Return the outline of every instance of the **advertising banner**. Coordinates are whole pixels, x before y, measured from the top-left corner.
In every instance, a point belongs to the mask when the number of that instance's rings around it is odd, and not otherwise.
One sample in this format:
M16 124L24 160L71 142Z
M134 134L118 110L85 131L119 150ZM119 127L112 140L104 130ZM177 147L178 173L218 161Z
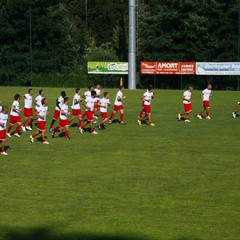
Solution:
M196 65L196 74L199 75L240 75L240 62L197 62Z
M128 74L128 62L88 62L88 74Z
M194 75L196 72L196 63L194 62L141 62L141 73L144 74L183 74Z

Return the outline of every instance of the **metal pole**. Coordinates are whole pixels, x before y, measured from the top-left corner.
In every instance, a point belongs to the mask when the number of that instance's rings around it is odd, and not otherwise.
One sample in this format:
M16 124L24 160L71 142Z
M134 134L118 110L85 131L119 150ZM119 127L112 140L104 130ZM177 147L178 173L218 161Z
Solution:
M240 0L238 2L238 63L240 60ZM238 74L237 87L238 92L240 89L240 79Z
M32 68L33 60L32 45L32 17L31 10L31 6L29 6L29 21L30 25L29 23L30 38L30 76L31 86L33 86L33 81L32 74L33 66Z
M135 0L129 0L129 41L128 60L128 88L131 90L136 89L136 18L135 13L136 5Z

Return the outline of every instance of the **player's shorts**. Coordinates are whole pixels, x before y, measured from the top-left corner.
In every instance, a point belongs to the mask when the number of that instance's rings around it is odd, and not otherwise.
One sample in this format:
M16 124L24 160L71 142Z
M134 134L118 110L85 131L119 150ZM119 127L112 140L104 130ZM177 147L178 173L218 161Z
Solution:
M21 117L20 116L16 116L10 115L10 122L9 120L10 124L14 125L13 124L17 123L21 123Z
M72 115L75 116L81 116L82 114L82 113L81 109L72 109Z
M45 128L46 122L44 121L38 121L38 130L40 131L44 131L47 129Z
M107 112L101 112L101 115L103 119L108 119Z
M114 105L114 111L116 111L116 112L124 109L123 105Z
M63 128L64 128L64 127L69 125L69 120L68 119L62 120L64 119L60 119L59 126Z
M5 141L6 139L6 130L0 130L0 141Z
M190 113L192 110L192 104L191 103L189 104L184 104L185 113Z
M93 121L94 113L93 111L86 111L87 119L87 121Z
M149 105L144 105L144 112L145 110L146 114L150 114L151 112L151 106Z
M100 108L99 101L99 99L94 105L94 109L99 109Z
M54 118L55 120L59 118L60 114L60 111L55 109L54 112L53 120Z
M24 117L27 118L32 118L33 116L33 112L32 108L24 108Z
M210 108L210 102L208 101L203 101L203 107L206 108Z

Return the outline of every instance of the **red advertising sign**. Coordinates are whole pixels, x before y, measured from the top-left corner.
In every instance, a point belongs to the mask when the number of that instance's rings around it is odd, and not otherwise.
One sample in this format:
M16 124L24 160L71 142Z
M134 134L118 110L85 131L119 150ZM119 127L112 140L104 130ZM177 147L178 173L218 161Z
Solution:
M194 62L141 62L141 73L144 74L186 74L191 75L196 74L196 63Z

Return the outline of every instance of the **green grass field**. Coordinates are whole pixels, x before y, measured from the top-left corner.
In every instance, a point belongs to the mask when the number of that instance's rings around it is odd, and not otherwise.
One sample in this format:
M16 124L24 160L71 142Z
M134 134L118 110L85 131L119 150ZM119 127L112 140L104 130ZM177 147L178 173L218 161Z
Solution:
M236 107L236 102L240 101L239 92L215 92L211 102L212 109L211 120L199 120L195 116L201 108L200 91L193 91L193 112L190 123L177 121L177 115L183 108L181 98L183 91L155 90L155 97L152 103L152 118L156 126L152 127L146 125L138 126L136 120L141 107L141 96L144 90L126 90L125 111L126 126L121 126L117 123L106 125L106 129L97 135L92 135L88 132L80 134L76 126L70 129L71 141L57 136L53 140L48 132L47 134L50 145L44 145L40 142L31 143L29 139L30 132L23 132L20 138L7 138L8 156L0 156L0 239L9 240L48 240L52 239L73 240L154 240L158 239L179 240L205 240L240 239L240 180L239 135L240 118L233 119L230 114ZM10 108L14 93L26 93L28 88L15 88L0 87L0 97ZM48 126L51 120L55 101L62 89L46 88L45 92L49 105ZM110 101L114 102L116 89L110 89ZM64 89L71 98L74 94L74 89ZM34 89L36 98L39 89Z

